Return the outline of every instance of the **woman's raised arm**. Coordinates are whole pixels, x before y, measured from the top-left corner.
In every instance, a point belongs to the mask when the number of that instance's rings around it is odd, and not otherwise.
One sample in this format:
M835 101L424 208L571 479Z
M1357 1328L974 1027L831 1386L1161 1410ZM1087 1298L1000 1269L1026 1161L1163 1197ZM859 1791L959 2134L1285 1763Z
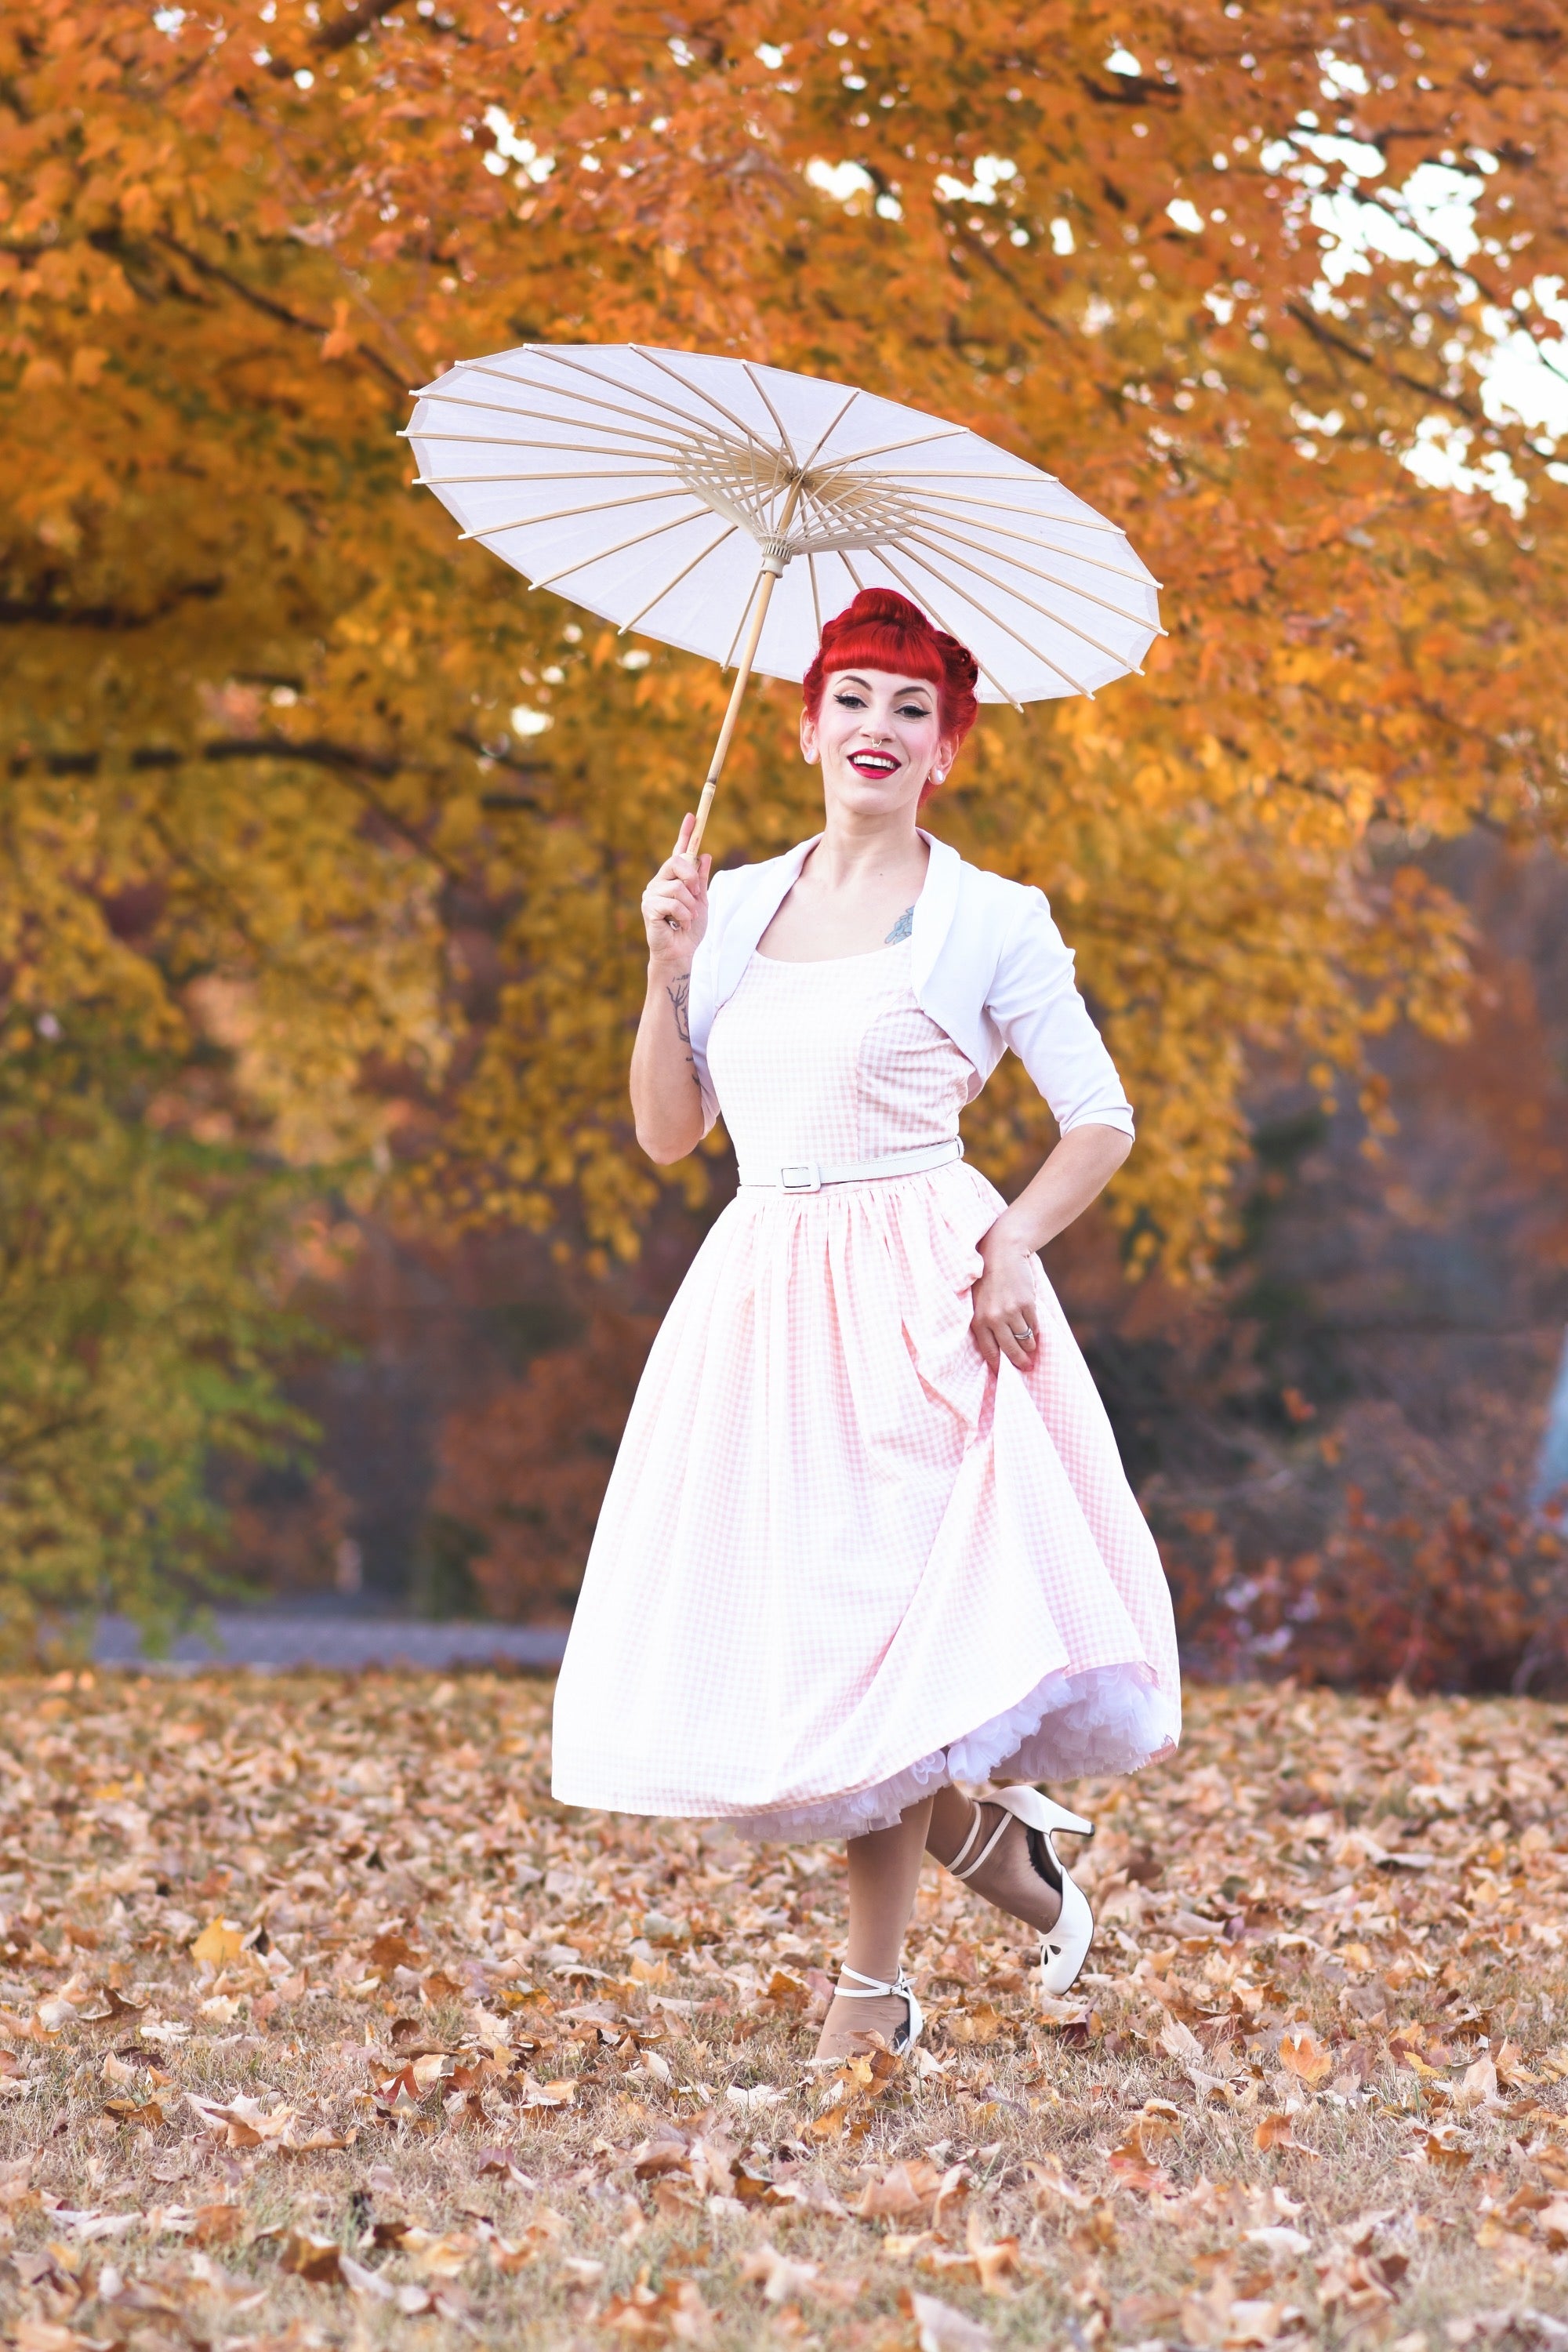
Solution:
M691 962L707 929L710 856L692 857L685 852L694 819L689 814L683 820L676 849L651 880L641 899L649 954L647 991L631 1062L630 1090L637 1142L654 1161L665 1165L687 1156L702 1139L707 1123L689 1035L689 1005Z

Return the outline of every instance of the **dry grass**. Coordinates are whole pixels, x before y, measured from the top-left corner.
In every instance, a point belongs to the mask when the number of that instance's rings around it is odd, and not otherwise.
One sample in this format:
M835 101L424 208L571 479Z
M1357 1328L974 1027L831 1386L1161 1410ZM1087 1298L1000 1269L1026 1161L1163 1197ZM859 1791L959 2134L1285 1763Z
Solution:
M1103 1823L1090 1869L1103 1923L1091 1975L1068 2004L1042 2003L1006 1923L931 1873L910 1955L934 2021L916 2065L866 2064L826 2084L805 2073L820 1970L836 1958L843 1895L832 1849L750 1850L713 1828L562 1816L547 1800L548 1691L492 1677L166 1681L62 1678L5 1685L0 1757L0 2101L9 2161L0 2171L0 2316L24 2350L334 2343L933 2347L1388 2340L1406 2352L1468 2342L1568 2343L1568 2125L1563 2112L1568 1716L1532 1703L1374 1702L1244 1689L1196 1694L1181 1759L1136 1780L1063 1791Z

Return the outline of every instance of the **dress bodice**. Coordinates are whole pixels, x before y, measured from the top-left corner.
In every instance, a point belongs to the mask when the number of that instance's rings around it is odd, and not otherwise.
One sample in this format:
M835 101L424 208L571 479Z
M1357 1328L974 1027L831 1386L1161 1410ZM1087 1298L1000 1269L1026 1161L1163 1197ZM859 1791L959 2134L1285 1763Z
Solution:
M785 962L753 952L738 987L714 1017L707 1056L725 1125L742 1165L802 1160L856 1163L949 1139L957 1133L959 1111L973 1088L974 1066L919 1004L910 987L910 944L906 940L867 954L808 962Z

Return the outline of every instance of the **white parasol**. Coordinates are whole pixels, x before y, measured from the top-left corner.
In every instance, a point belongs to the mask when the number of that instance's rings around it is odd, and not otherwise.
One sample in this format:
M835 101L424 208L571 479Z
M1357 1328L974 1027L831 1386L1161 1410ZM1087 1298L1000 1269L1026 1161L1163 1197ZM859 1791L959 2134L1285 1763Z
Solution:
M552 587L616 625L738 668L689 846L697 850L750 672L799 681L816 654L822 625L865 586L896 587L971 649L980 667L980 699L1011 704L1093 691L1139 666L1159 627L1156 583L1123 534L1048 474L961 427L851 387L737 359L644 347L531 345L455 365L420 393L409 428L420 475L464 528L541 588Z

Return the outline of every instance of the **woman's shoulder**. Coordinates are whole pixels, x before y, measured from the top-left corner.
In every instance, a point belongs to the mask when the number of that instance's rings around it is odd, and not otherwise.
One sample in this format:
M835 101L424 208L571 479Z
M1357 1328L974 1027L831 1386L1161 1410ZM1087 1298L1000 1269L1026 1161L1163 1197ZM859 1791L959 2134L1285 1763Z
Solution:
M1040 887L972 863L948 847L947 855L952 861L957 900L969 920L982 922L995 936L999 948L1022 929L1050 920L1049 903Z
M722 919L754 892L774 886L792 861L798 862L808 844L795 845L769 858L713 868L707 887L710 910Z
M742 894L784 864L795 852L786 851L770 858L717 866L711 870L709 885L710 895L717 891L725 896Z
M1057 983L1062 972L1072 971L1073 957L1053 917L1048 899L1038 887L963 860L947 850L951 915L948 934L955 952L968 971L988 975L985 985L986 1001L1023 990L1027 995Z

